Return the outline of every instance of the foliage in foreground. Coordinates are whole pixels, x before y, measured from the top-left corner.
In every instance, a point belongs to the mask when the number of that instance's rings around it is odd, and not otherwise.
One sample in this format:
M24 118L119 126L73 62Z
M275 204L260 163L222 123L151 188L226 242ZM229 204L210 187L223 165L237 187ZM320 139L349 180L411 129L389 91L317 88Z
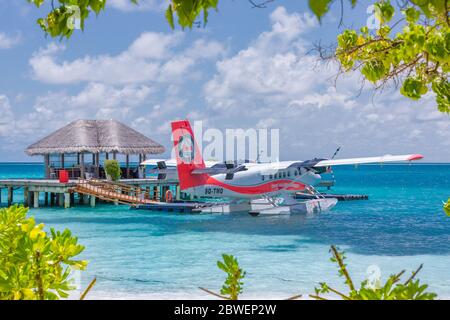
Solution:
M434 293L426 292L428 285L424 284L420 284L420 280L415 280L416 276L421 269L422 265L405 281L401 283L401 277L405 272L405 270L390 276L384 285L378 284L373 286L368 283L368 279L362 282L359 289L356 288L344 262L345 258L344 252L338 250L335 246L331 246L330 250L332 254L331 261L337 263L339 270L339 276L345 279L345 283L349 289L349 293L344 293L332 288L326 283L320 283L320 287L315 290L315 294L310 296L315 299L322 300L327 300L321 295L334 293L338 297L347 300L433 300L438 296Z
M245 276L245 271L240 267L238 262L236 258L232 255L222 254L222 261L217 261L218 268L226 273L227 277L221 289L220 294L215 293L206 289L200 287L200 289L208 293L220 298L228 300L238 300L239 295L243 292L243 284L242 280Z
M120 179L121 173L121 169L118 161L116 160L105 160L104 165L106 174L114 181L118 181Z
M330 252L332 253L331 261L337 264L339 269L339 276L344 278L349 290L347 294L330 287L326 282L320 283L320 287L315 289L315 293L309 296L318 300L328 300L322 294L334 294L337 296L331 297L347 300L434 300L437 296L435 293L427 292L428 285L420 283L420 280L415 280L418 273L422 268L421 264L406 281L400 282L402 276L405 272L404 270L396 274L390 276L384 285L381 285L379 278L375 283L369 283L369 280L364 280L361 284L359 289L356 288L344 262L345 258L344 252L340 251L335 246L331 246ZM243 284L242 280L246 274L239 265L237 259L231 255L223 254L223 261L218 261L216 265L228 275L219 294L204 288L200 287L200 289L214 296L228 300L238 300L239 296L243 291ZM286 299L289 300L294 300L303 296L299 294Z
M446 216L450 216L450 197L447 202L447 203L444 204L444 212L448 215Z
M68 297L68 291L76 289L71 285L69 277L72 270L84 270L87 265L86 261L73 259L84 250L83 246L78 244L78 239L72 236L68 228L62 232L51 230L49 235L43 230L44 224L36 224L34 218L27 218L27 208L15 206L0 210L0 299L17 300L54 300Z
M338 38L338 46L336 50L336 55L344 71L359 70L365 78L380 88L392 81L401 84L400 92L405 96L414 100L418 100L429 91L433 91L436 96L436 104L440 112L450 113L450 86L448 79L450 68L450 27L449 16L450 2L439 0L411 0L401 7L401 12L397 12L401 17L394 22L393 20L396 10L389 0L375 2L375 17L378 22L374 33L366 26L358 30L345 30Z

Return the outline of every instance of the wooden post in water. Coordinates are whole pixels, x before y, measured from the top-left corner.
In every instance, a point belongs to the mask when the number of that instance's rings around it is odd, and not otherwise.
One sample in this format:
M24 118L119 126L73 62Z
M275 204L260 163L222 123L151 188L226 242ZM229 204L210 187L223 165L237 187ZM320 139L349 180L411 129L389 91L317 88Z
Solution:
M90 198L90 205L91 207L95 207L96 203L96 197L91 195Z
M23 197L24 201L23 204L26 208L27 207L29 206L29 189L28 187L24 187L23 192Z
M56 194L58 195L58 205L59 207L63 207L64 205L64 195L65 194L61 193Z
M55 204L55 196L53 192L51 192L50 195L50 205L52 208Z
M83 195L83 204L85 204L85 205L89 204L89 202L90 200L88 195Z
M7 201L8 207L11 206L11 205L13 201L13 189L12 187L8 187L8 199Z
M49 194L50 193L46 192L44 194L44 205L47 206L48 206L49 203L48 198Z
M33 195L34 200L33 198L34 202L33 207L35 208L39 208L39 193L38 191L34 191L34 197Z
M65 209L70 208L70 193L64 193L64 207Z

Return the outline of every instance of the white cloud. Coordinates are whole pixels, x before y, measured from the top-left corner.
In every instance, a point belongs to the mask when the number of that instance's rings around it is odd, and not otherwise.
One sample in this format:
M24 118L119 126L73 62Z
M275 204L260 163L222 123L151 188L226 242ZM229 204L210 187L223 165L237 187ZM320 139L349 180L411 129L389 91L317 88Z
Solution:
M83 84L80 91L73 86L44 93L36 98L31 112L16 117L6 96L0 96L0 113L8 115L9 127L0 127L0 132L11 145L24 146L73 120L81 118L117 119L128 124L166 146L170 146L170 120L184 118L203 120L206 126L221 128L280 127L282 159L299 159L317 156L329 157L338 145L343 147L340 156L358 156L410 152L423 152L428 160L447 160L450 156L450 122L447 116L436 111L431 93L417 104L401 96L397 90L373 97L366 89L360 94L360 78L357 74L338 79L337 87L333 86L336 66L319 62L317 57L307 54L310 44L303 37L318 25L310 14L290 13L280 6L270 16L271 28L257 36L249 45L231 56L223 44L209 39L200 39L187 44L185 33L143 33L120 53L88 56L70 60L65 58L65 46L53 44L36 52L29 60L34 78L44 83L61 84ZM206 61L217 61L212 75L206 83L200 82L208 72ZM203 92L196 91L199 84L203 86ZM202 92L205 101L197 101Z
M117 119L156 139L170 143L170 131L169 121L179 116L188 102L185 96L189 94L185 86L201 78L200 74L204 63L225 55L226 51L225 46L215 40L199 39L190 44L183 43L185 34L180 32L162 33L144 32L124 50L116 55L89 55L71 60L64 60L66 47L60 44L52 43L34 53L29 61L34 79L44 83L69 85L84 84L82 90L77 93L75 87L69 87L65 90L57 90L42 94L35 99L33 110L24 116L16 117L14 121L16 130L8 133L10 139L16 140L18 145L26 145L37 137L41 137L71 121L82 118L91 119ZM189 111L196 110L190 106Z
M8 35L5 33L4 32L0 32L0 49L10 49L21 43L22 39L21 35L19 34L18 34L14 36Z
M185 34L179 33L161 33L147 32L141 34L127 49L115 56L108 55L88 56L70 61L58 62L58 57L65 49L64 47L53 43L46 47L34 53L29 62L32 69L32 74L35 79L46 83L57 84L73 84L83 82L100 82L110 84L133 84L151 82L181 81L186 73L197 63L204 59L213 59L225 51L224 47L216 41L199 40L185 50L179 48ZM178 47L178 52L174 54L173 49Z
M361 84L359 76L355 74L339 78L335 87L333 81L337 71L336 65L320 62L317 56L305 54L311 45L302 37L306 32L310 32L317 24L307 16L296 13L289 13L280 6L271 15L272 29L262 33L246 48L231 56L217 62L215 75L204 85L204 96L207 103L207 111L202 115L219 128L254 127L265 127L280 128L282 158L300 159L318 156L325 157L330 156L338 145L343 147L340 156L356 156L418 152L423 152L428 160L447 160L450 156L450 120L447 115L437 112L433 96L429 95L419 102L414 102L400 95L397 90L387 91L374 97L371 91L366 89L360 92Z
M120 121L128 122L130 118L136 115L135 109L150 100L154 89L145 85L116 87L98 83L90 83L82 91L75 95L71 95L64 92L49 92L36 98L34 105L31 111L20 116L14 115L8 100L5 96L0 96L0 112L5 126L0 125L0 136L8 137L8 141L13 142L20 142L19 145L25 145L32 142L38 137L44 136L50 132L72 121L79 119L116 119Z
M4 95L0 95L0 116L1 114L0 121L0 137L1 137L7 134L11 128L11 121L12 121L14 117L8 97Z

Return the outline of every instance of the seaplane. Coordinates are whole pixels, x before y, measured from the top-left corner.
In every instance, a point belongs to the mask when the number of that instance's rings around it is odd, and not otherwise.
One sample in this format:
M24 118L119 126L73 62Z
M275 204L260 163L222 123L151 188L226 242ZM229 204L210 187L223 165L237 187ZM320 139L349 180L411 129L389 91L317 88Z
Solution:
M329 210L337 204L337 199L324 197L314 188L320 183L321 174L330 170L331 166L410 161L420 160L424 157L419 154L397 155L389 155L373 157L342 159L317 159L293 161L283 161L266 163L250 162L245 163L205 161L195 139L193 131L188 120L179 120L171 123L174 149L176 158L165 160L147 160L141 165L151 165L156 164L157 168L153 171L158 174L159 181L175 176L179 178L180 190L200 198L211 198L230 199L225 209L223 204L217 212L241 212L246 211L253 215L263 215L301 213L316 213ZM312 200L300 201L295 197L297 193L308 193L314 196ZM214 213L215 207L209 207L208 212Z

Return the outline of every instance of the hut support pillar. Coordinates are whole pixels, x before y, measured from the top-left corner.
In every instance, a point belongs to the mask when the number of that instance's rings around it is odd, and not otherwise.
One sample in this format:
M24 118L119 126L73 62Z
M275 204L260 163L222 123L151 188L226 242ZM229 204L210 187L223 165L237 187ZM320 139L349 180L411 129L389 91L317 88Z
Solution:
M90 205L91 207L95 207L96 203L96 197L91 195L90 198Z
M179 201L181 197L180 196L180 186L178 185L176 185L176 198L174 198L178 201Z
M84 153L81 153L80 156L80 173L81 179L85 179L85 170L84 157Z
M100 178L99 161L100 163L99 159L100 161L99 153L97 153L95 154L96 162L95 160L96 168L96 177L99 178Z
M70 193L64 193L64 207L65 209L70 208L70 201L71 203L70 199L71 201L70 197Z
M55 204L55 196L53 192L51 192L50 195L50 205L52 208Z
M24 187L23 192L23 197L24 201L23 204L26 208L27 207L29 206L29 189L28 187Z
M146 176L146 168L147 167L143 166L143 177L145 180ZM146 154L141 155L143 156L143 157L142 161L146 161Z
M108 160L109 160L109 154L107 151L105 154L105 159Z
M65 157L63 152L61 155L61 161L60 159L61 163L61 168L64 169L65 167L65 162L64 164L65 160Z
M117 160L117 153L115 152L113 152L113 159L116 160Z
M38 191L34 191L33 202L34 202L33 207L35 208L39 208L39 193Z
M48 206L49 202L49 194L50 193L46 192L44 194L44 205L47 206Z
M13 201L13 189L12 187L8 187L8 201L7 199L8 206L12 206L11 205Z
M44 157L44 164L45 178L48 179L50 178L50 154L45 154Z
M146 197L147 195L146 200L147 198L147 196L149 200L150 198L150 188L148 185L145 189Z
M126 177L128 180L130 176L129 163L129 154L127 154L126 157Z
M160 185L157 185L156 188L156 197L157 201L161 201L162 197L161 196L161 189Z

